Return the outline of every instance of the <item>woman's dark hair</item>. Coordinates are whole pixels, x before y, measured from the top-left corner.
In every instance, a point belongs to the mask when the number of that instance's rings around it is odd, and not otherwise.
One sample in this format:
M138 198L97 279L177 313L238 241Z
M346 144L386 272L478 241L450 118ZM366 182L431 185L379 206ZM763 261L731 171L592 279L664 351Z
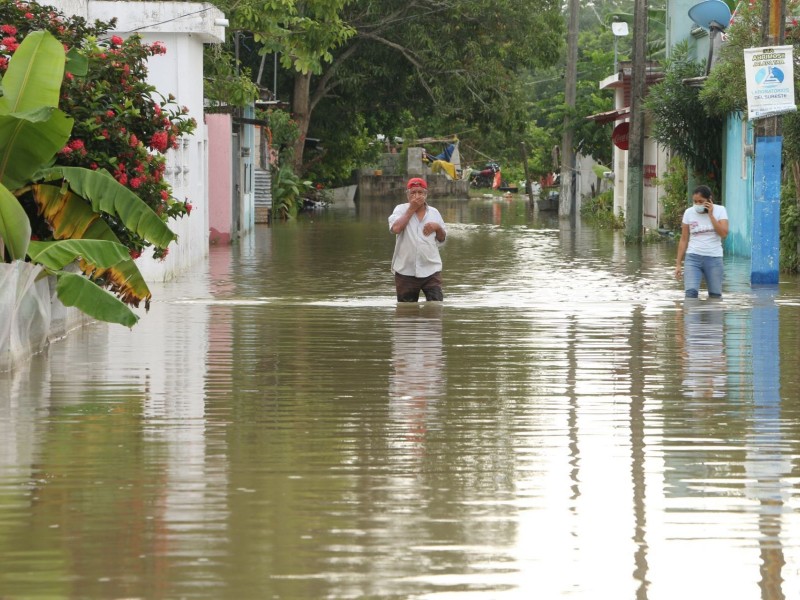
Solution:
M707 200L711 199L712 195L712 192L709 186L705 185L698 185L694 190L692 195L696 194L700 195Z

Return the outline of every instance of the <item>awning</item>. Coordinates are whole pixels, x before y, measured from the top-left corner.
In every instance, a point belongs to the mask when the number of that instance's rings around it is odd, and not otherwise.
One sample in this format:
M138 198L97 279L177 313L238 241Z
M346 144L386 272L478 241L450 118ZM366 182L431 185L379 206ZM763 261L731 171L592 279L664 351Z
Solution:
M591 115L585 117L586 120L591 120L597 122L599 125L626 118L630 115L630 107L624 107L626 108L617 109Z

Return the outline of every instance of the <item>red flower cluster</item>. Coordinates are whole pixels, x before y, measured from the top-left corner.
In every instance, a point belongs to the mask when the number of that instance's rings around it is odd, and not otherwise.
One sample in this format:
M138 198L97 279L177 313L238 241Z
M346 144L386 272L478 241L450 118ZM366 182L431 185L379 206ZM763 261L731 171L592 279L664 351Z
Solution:
M166 152L169 146L169 137L166 131L161 130L155 132L151 137L149 144L148 144L151 149L156 150L160 152Z
M12 53L15 52L19 45L15 37L11 36L8 36L1 39L0 44L4 48L6 52Z

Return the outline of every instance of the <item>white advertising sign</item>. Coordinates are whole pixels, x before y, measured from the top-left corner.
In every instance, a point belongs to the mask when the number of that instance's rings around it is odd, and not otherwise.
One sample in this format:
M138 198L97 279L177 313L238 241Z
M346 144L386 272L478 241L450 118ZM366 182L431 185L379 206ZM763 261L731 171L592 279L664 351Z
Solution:
M757 48L749 48L744 51L748 114L748 119L755 119L797 111L794 94L793 64L792 45Z

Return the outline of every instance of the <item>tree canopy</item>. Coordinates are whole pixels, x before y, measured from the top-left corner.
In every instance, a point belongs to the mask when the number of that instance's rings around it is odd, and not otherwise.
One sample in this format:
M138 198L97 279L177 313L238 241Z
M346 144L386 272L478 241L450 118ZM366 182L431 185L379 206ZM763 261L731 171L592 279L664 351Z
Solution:
M364 115L366 131L396 135L411 126L421 134L438 136L473 131L479 134L502 131L507 137L519 138L526 126L525 91L519 77L529 70L555 64L563 47L563 19L558 1L552 0L350 0L303 2L284 0L264 3L244 0L223 9L230 10L232 26L251 32L254 44L242 61L255 65L264 53L278 52L281 65L292 77L291 110L302 134L295 153L295 166L302 172L304 137L328 126L315 120L316 110L327 119L345 119L354 114Z
M463 162L468 164L490 159L519 163L519 143L526 142L531 170L541 172L552 169L551 150L560 141L566 110L573 111L576 150L607 164L610 160L610 125L599 126L582 117L613 108L613 93L599 89L598 82L612 73L615 42L620 60L629 58L632 36L614 38L610 27L613 20L628 20L633 11L633 0L596 0L584 2L581 8L577 99L575 109L568 109L564 102L565 16L561 2L546 0L216 0L230 18L241 68L263 86L271 74L274 99L287 102L299 135L292 154L295 172L333 180L346 178L355 161L367 159L369 142L379 133L389 137L460 137ZM650 3L650 57L656 59L664 47L664 2ZM306 137L320 138L328 152L324 157L304 155ZM275 73L273 60L280 64Z

